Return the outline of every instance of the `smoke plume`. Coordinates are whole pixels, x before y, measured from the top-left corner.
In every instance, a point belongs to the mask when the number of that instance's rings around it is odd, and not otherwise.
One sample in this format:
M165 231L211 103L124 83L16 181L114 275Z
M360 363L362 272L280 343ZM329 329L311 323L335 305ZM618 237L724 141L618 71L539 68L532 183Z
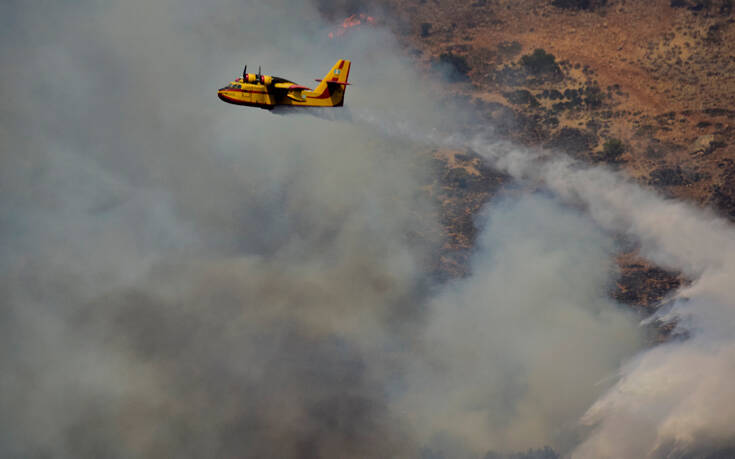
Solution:
M412 166L416 148L341 120L329 122L309 117L285 117L224 105L215 98L216 89L237 75L244 62L302 82L324 75L338 57L352 57L367 90L382 84L375 75L386 72L411 80L412 70L400 63L385 32L369 47L356 43L345 51L321 38L327 27L308 4L216 2L206 5L165 1L106 4L4 4L2 94L2 204L0 218L2 283L0 401L2 408L0 457L357 457L412 454L412 433L389 406L387 373L394 363L383 354L402 343L403 318L417 314L426 255L435 242L428 236L412 243L406 234L432 234L428 202L416 193L421 173ZM380 108L389 95L361 102Z
M568 159L544 161L539 154L508 152L508 145L489 146L486 142L476 141L475 145L491 160L519 178L541 180L563 200L583 206L599 226L638 241L643 255L662 266L681 271L694 282L677 293L669 305L653 317L677 323L677 333L686 337L647 350L630 359L621 369L620 381L593 405L582 418L582 422L593 428L571 457L727 457L732 450L735 434L731 422L735 413L735 395L727 383L735 374L731 360L734 340L731 331L735 321L735 300L728 281L735 273L731 255L735 252L735 232L730 223L708 210L696 209L684 203L664 199L638 186L622 176L599 167L589 168Z
M733 376L732 299L727 285L733 274L733 233L728 224L709 213L660 198L613 173L467 135L468 113L458 113L436 98L437 84L414 71L390 34L380 27L361 28L329 41L332 28L310 3L213 1L209 3L138 0L117 4L8 2L1 5L0 142L0 457L484 457L549 446L575 457L673 457L708 454L732 446L734 393L726 383ZM529 195L513 191L492 201L477 223L482 229L469 277L434 286L427 265L441 242L432 202L420 190L431 170L423 167L426 146L468 145L520 181L542 182L544 191ZM674 316L689 338L644 350L637 319L605 295L614 276L615 233L639 242L644 255L663 266L681 270L695 282L677 294L664 319ZM314 117L289 112L284 116L221 104L214 92L248 65L304 84L324 74L338 58L351 58L353 67L345 108Z

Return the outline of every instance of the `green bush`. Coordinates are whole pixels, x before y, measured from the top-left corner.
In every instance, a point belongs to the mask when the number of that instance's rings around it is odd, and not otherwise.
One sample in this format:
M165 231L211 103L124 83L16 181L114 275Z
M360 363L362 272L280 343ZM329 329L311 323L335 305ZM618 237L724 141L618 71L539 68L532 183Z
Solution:
M590 0L553 0L552 5L560 8L569 9L588 9L590 5Z
M605 142L603 146L603 150L602 159L608 162L613 162L619 159L619 158L625 151L625 146L623 142L619 139L615 138L610 138Z
M584 89L584 100L587 106L591 108L599 108L602 104L604 99L604 95L598 86L591 86Z
M584 10L592 10L606 5L607 0L552 0L552 5L556 7L565 9Z
M512 103L516 105L528 105L532 107L537 107L540 105L537 99L527 90L515 90L517 91L506 92L502 93L505 98Z
M543 49L535 49L532 54L522 56L520 62L523 67L530 73L536 75L560 72L560 70L553 54L548 53Z
M591 151L598 141L597 136L591 132L569 127L562 127L557 133L545 146L550 149L560 150L576 157L584 155Z

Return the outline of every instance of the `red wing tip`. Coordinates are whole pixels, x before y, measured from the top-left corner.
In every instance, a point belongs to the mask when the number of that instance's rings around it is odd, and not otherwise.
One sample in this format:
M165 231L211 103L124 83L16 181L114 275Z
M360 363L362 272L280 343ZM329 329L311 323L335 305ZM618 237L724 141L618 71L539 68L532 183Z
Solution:
M305 86L299 85L292 85L287 89L299 89L306 90L310 90L312 89Z

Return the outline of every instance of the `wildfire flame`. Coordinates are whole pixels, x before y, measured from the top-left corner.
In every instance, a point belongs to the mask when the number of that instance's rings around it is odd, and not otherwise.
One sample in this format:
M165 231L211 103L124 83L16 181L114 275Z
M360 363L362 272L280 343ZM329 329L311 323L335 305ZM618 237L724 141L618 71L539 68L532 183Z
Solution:
M329 33L328 35L330 39L341 36L346 33L348 29L358 26L364 23L366 24L373 25L375 24L375 18L362 13L359 14L354 14L344 19L340 27L335 31Z

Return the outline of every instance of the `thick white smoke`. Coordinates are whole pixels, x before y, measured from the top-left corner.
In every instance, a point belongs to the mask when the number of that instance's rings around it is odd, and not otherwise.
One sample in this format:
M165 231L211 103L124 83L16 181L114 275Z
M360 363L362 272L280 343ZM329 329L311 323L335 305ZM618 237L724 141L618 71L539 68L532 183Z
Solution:
M733 395L724 382L732 375L731 228L710 214L659 198L612 173L469 137L453 127L467 119L441 103L434 88L412 69L387 30L361 29L337 42L327 39L329 28L309 3L216 1L207 3L162 1L44 5L9 2L1 5L0 78L0 182L3 191L0 209L0 456L111 457L481 457L489 451L509 452L548 445L580 457L635 457L703 453L731 445ZM431 286L425 263L437 249L435 211L420 189L427 173L419 159L426 144L468 145L517 179L543 182L552 195L510 195L494 200L477 223L483 228L469 278ZM644 256L696 279L670 308L690 338L641 352L640 330L628 312L605 296L612 279L613 232L639 240ZM330 121L308 116L279 116L227 106L216 99L215 90L239 73L244 62L302 83L323 75L336 59L351 58L354 66L346 103L352 115Z
M478 140L474 146L515 176L542 180L549 188L566 201L583 205L598 224L611 231L624 234L640 243L642 255L663 266L681 271L694 282L677 293L672 304L658 315L662 319L677 322L679 332L687 337L643 352L622 367L620 381L588 410L582 421L593 428L591 433L573 453L572 457L701 457L731 448L735 437L735 392L728 382L735 378L735 366L732 359L735 348L735 295L731 287L735 272L735 230L730 223L708 211L680 202L664 199L651 191L643 189L621 175L599 167L587 167L567 159L543 161L536 154L508 153L508 146L492 147Z
M491 204L487 225L479 239L471 277L452 283L430 302L430 320L421 338L422 356L415 361L412 385L414 389L404 402L430 444L443 432L458 435L464 445L473 450L515 451L545 445L568 447L574 442L575 422L609 382L623 358L638 349L640 339L634 320L601 294L609 288L613 242L589 218L550 197L541 195L499 200Z
M364 98L363 105L385 106L390 95L380 93L382 71L416 81L410 68L398 60L389 34L342 49L326 39L328 28L309 4L278 3L140 1L123 3L49 4L3 3L0 57L5 71L0 76L1 178L0 233L0 457L361 457L411 454L416 448L411 432L389 406L386 348L397 347L420 315L425 261L435 246L431 204L417 191L424 172L415 168L416 146L378 135L373 130L341 121L327 122L307 116L287 117L225 105L216 98L216 90L242 71L243 62L303 83L325 74L338 58L351 57L357 70L352 80L380 97Z

